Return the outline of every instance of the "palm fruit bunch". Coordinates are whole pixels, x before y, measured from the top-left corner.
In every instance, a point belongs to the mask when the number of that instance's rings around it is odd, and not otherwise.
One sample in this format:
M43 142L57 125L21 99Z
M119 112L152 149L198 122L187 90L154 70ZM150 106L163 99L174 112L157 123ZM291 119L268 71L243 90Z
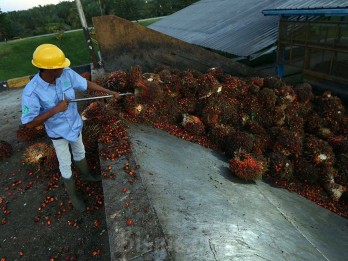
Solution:
M261 88L264 87L264 78L260 77L250 77L248 80L250 85L255 85L261 87Z
M310 103L314 95L313 96L312 90L312 86L308 83L302 83L294 86L293 89L296 95L296 100L301 103L306 104Z
M318 180L324 188L333 199L337 201L347 189L346 185L339 184L334 180L340 175L334 165L336 161L334 152L332 148L327 141L323 140L318 137L311 135L307 135L304 140L304 146L303 156L311 163L315 166Z
M338 184L335 180L335 179L338 175L339 177L338 170L332 166L328 165L324 165L320 170L319 176L321 179L321 183L324 188L334 201L339 201L342 196L342 195L348 191L348 187L347 184L341 185L343 184Z
M167 93L163 93L162 99L154 105L157 109L158 107L157 113L160 118L158 120L162 122L166 122L171 124L176 124L182 121L182 114L185 113L190 113L194 112L195 108L195 104L193 99L180 99L177 97L172 97ZM186 110L183 108L187 108Z
M312 185L316 184L320 182L320 169L315 166L309 159L299 157L294 160L294 166L295 172L294 170L294 175L297 179L301 181L309 184Z
M258 102L259 107L256 109L259 110L254 112L255 121L256 121L264 127L267 128L273 126L274 122L274 114L277 97L273 89L267 88L262 88L256 95Z
M225 75L221 67L211 67L213 68L209 68L206 73L212 75L217 81L221 82Z
M315 110L309 112L304 124L304 131L307 133L312 134L323 139L328 140L332 137L335 137L334 133L327 127L325 125L324 120Z
M282 127L281 129L280 127L278 134L276 135L273 147L273 152L282 152L284 155L289 156L291 155L296 157L300 155L302 151L303 137L298 133L287 129Z
M253 147L253 149L252 149L254 153L263 154L267 153L270 148L271 144L271 139L269 134L263 126L257 122L253 121L248 121L244 126L245 130L253 135L254 142Z
M270 160L269 167L271 175L281 180L281 179L286 180L291 180L293 179L293 175L294 169L293 162L286 155L281 152L272 152L270 156Z
M94 122L87 121L86 123L85 121L82 131L83 142L85 147L86 153L92 152L97 150L98 148L98 140L101 134L102 128L103 127L99 124Z
M210 126L212 127L218 124L220 124L220 122L219 120L221 112L222 112L219 105L217 104L209 104L209 105L205 107L201 113L202 117L202 121L208 126Z
M283 126L284 126L289 130L294 132L303 134L304 132L304 127L305 121L303 117L299 114L297 103L293 102L295 103L292 103L286 108L284 112L285 118L285 122Z
M335 160L335 155L332 148L329 144L329 143L313 135L306 135L306 136L303 143L303 156L305 157L315 165L318 166L325 166L323 165L331 166L334 164Z
M254 141L254 136L250 133L245 131L237 130L230 135L226 137L223 147L223 149L227 156L231 158L232 157L239 151L250 152L252 152Z
M52 170L58 167L58 161L53 146L45 143L40 142L32 145L28 147L25 151L23 155L24 163L25 163L39 170L44 166L45 170Z
M259 100L258 100L256 95L251 95L249 94L243 101L239 100L237 100L240 107L241 107L240 110L242 117L240 118L244 118L242 122L239 123L243 125L244 125L247 120L254 120L261 117L258 116L261 111L260 108Z
M240 178L244 180L248 180L248 181L257 179L261 178L264 173L266 172L268 165L267 160L261 155L249 153L241 152L237 152L234 157L230 160L229 165L231 172Z
M222 150L225 146L225 144L227 137L232 136L234 132L235 134L235 130L232 125L216 124L215 124L211 126L210 127L208 131L208 137Z
M82 119L91 122L101 122L99 123L107 122L110 116L110 110L107 108L105 103L98 101L96 101L91 103L82 111L81 115Z
M197 92L196 97L197 95L198 99L202 99L210 97L212 94L221 92L222 90L222 86L218 80L214 77L214 74L205 73L207 74L202 74L197 80Z
M231 124L235 126L239 126L239 125L243 124L242 120L240 116L240 109L238 104L238 100L231 98L222 99L220 96L215 98L215 101L218 105L219 109L221 112L219 116L219 123L224 124Z
M165 92L171 97L175 97L179 96L181 86L180 79L179 75L172 73L173 72L169 69L158 69L154 72L158 74L165 87Z
M204 135L205 133L205 127L203 123L197 116L191 115L185 113L184 115L183 113L183 118L182 125L186 131L187 130L190 133L197 136Z
M128 87L127 81L128 77L126 72L124 71L114 71L116 72L111 72L107 77L102 84L102 85L111 90L119 92L126 92L130 90Z
M187 71L180 72L179 75L179 84L178 86L179 96L182 97L188 98L189 97L195 98L197 93L198 85L198 80L195 76L195 75L197 72L193 70L185 70Z
M16 132L17 138L24 141L34 141L42 137L46 134L45 130L44 125L39 125L39 126L32 128L26 128L23 126L19 126L19 128Z
M133 66L127 74L127 85L132 88L135 89L137 83L143 80L142 74L142 70L140 66Z
M4 160L3 159L11 156L13 152L13 148L12 148L11 144L10 144L7 142L3 140L0 140L0 161Z
M336 96L332 95L330 91L326 91L320 96L315 100L314 104L316 110L322 119L323 125L330 130L330 132L336 135L343 134L348 132L348 126L345 125L348 123L347 115L345 115L345 107L341 100Z
M244 82L242 78L229 75L225 75L221 82L222 88L222 92L221 97L223 98L228 97L233 98L239 100L243 100L248 94L248 86L245 81Z
M281 88L284 84L282 80L280 78L272 76L268 76L270 77L265 77L263 80L263 86L266 87L273 89L277 89Z
M142 78L140 79L134 84L135 88L135 92L137 101L150 105L154 103L158 103L162 101L164 93L164 85L158 74L150 73L144 73L143 75L142 73Z

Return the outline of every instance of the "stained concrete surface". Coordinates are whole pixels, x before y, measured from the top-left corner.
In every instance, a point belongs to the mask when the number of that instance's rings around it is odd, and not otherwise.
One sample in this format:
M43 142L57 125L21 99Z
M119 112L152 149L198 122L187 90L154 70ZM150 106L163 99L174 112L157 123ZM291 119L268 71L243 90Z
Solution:
M20 121L21 113L21 96L23 89L13 89L9 90L0 92L0 140L4 140L8 142L14 146L17 144L18 140L16 134L18 127L21 123Z
M227 159L208 149L172 136L162 131L153 128L140 125L132 125L128 131L134 145L133 152L136 161L141 167L141 178L150 201L157 215L167 243L167 248L173 260L344 260L348 255L348 220L318 206L312 202L296 194L267 184L261 180L249 183L240 181L229 172Z
M208 149L172 136L162 131L140 125L133 125L128 129L133 145L133 154L135 162L140 165L139 182L134 185L134 193L127 193L121 197L114 198L112 194L126 184L117 184L117 180L104 180L105 207L107 212L109 240L114 260L119 260L119 256L124 256L125 246L120 239L128 240L132 238L141 245L124 260L164 260L168 259L179 260L345 260L348 255L348 221L294 193L267 184L260 180L254 183L247 183L233 177L229 171L227 159ZM20 123L20 99L22 88L1 92L0 99L0 115L1 129L0 138L11 143L17 141L15 129ZM116 213L122 216L120 204L125 200L138 202L138 206L147 206L149 210L147 214L137 216L135 220L137 225L131 227L135 233L128 234L130 230L124 229L124 223L115 217ZM122 168L124 161L118 162L118 167ZM119 212L110 214L117 206ZM122 225L124 230L119 230Z
M111 260L171 260L167 248L164 235L157 216L149 200L144 186L140 176L134 175L134 183L129 184L129 174L124 170L125 162L134 167L136 163L131 155L124 155L116 161L109 161L101 160L101 169L106 168L111 165L115 176L113 179L103 179L102 186L103 184L105 211L108 230ZM129 226L125 223L128 218L132 219L133 225ZM125 193L122 188L126 189Z

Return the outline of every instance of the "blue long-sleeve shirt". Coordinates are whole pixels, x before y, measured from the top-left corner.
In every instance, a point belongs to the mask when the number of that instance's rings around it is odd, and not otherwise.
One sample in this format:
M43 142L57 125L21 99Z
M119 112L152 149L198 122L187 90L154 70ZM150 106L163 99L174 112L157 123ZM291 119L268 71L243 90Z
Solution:
M23 125L30 122L37 116L46 112L56 106L63 98L63 92L66 99L75 99L75 90L87 91L87 80L69 68L65 68L59 78L57 78L55 84L49 84L42 79L39 74L36 74L23 90L22 97L22 114L21 119ZM68 103L68 107L66 111L55 114L44 123L47 134L50 138L63 138L69 141L76 142L83 126L83 122L78 112L76 102Z

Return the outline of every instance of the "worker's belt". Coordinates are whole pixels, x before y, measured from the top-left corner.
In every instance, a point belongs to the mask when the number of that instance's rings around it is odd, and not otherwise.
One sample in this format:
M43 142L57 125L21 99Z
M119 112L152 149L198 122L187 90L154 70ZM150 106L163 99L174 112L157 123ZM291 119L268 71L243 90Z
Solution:
M54 137L56 138L48 137L52 140L56 140L65 139L62 137ZM81 133L79 133L78 137L79 137Z
M51 140L56 140L65 139L62 137L58 137L54 138L50 137Z

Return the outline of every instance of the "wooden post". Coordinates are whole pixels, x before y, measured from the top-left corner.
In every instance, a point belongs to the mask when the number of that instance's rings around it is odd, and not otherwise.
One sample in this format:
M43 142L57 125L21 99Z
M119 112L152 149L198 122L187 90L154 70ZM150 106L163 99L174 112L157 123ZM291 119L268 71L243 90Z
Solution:
M281 17L279 21L278 38L278 43L277 58L276 71L277 75L279 78L283 78L285 74L284 66L285 60L285 46L284 41L286 41L286 34L288 26L288 25L286 22L286 18L282 17Z
M95 53L93 45L89 32L88 27L84 13L81 2L80 0L75 0L77 7L79 15L83 30L87 45L94 68L98 68L102 66L97 62L97 58Z

